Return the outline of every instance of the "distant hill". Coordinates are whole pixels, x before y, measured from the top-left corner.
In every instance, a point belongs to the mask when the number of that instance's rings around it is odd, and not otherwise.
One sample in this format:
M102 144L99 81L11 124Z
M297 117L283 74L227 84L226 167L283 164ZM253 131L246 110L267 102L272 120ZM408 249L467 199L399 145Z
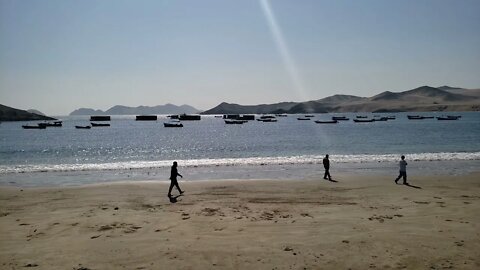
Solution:
M106 113L101 110L97 110L89 108L80 108L76 110L75 110L69 114L71 115L102 115Z
M414 89L402 92L394 92L386 91L372 97L361 97L349 95L336 95L313 101L299 102L288 102L272 104L252 105L245 106L237 104L222 103L215 107L202 113L203 114L244 114L251 113L255 114L298 113L315 113L338 112L390 112L413 111L480 111L480 89L466 89L454 87L444 86L438 88L427 86L422 86Z
M130 107L126 106L118 105L114 106L106 111L90 109L91 108L81 108L74 111L69 115L144 115L151 114L155 115L160 114L183 114L181 113L192 114L197 113L200 111L192 106L186 105L178 106L171 104L167 104L165 105L160 105L151 107L147 106Z
M45 114L37 110L33 109L30 109L26 111L28 112L39 115L46 116Z
M41 120L57 120L54 118L48 117L46 116L33 113L23 110L13 108L3 105L0 104L0 121L20 121Z
M336 103L354 102L361 101L367 99L367 98L350 95L342 95L336 94L338 95L335 95L318 100L317 101L317 102L322 103L333 103L338 104Z
M287 102L271 104L251 105L242 105L223 102L214 108L206 111L202 112L202 114L245 114L249 113L258 114L263 114L275 112L279 113L290 110L294 106L298 104L294 102Z

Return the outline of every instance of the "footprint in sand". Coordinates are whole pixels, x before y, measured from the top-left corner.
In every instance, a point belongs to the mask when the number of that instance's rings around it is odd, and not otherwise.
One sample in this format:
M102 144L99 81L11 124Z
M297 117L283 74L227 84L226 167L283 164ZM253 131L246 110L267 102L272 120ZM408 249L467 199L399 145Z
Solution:
M260 217L260 219L265 220L273 220L274 216L274 214L269 212L263 212Z
M460 241L453 242L457 245L456 246L462 247L460 246L464 246L464 241L462 240Z
M223 212L221 212L219 208L207 208L209 207L202 209L201 214L205 216L213 216L215 215L224 216Z
M392 216L388 215L379 215L381 216L374 215L367 219L372 220L376 220L380 222L381 223L383 223L385 220L390 219L390 220L394 218L395 217L403 217L403 215L397 214L396 214Z

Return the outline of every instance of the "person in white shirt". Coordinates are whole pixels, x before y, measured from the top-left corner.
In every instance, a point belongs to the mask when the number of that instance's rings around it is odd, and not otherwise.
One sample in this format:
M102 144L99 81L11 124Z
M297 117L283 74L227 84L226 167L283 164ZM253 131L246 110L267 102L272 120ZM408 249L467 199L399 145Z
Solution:
M399 163L399 176L395 179L395 183L397 184L399 179L403 177L403 184L408 184L407 181L407 177L406 170L407 162L405 161L405 157L403 154L401 157L401 161Z

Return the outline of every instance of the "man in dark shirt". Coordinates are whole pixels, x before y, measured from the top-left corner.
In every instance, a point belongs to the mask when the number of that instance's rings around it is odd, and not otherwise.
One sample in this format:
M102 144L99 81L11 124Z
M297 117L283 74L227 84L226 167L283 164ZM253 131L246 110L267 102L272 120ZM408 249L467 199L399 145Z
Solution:
M171 174L170 178L171 182L168 193L168 197L171 197L171 192L174 186L177 188L181 195L182 194L185 192L180 189L180 188L177 181L177 176L183 177L182 175L178 173L177 166L177 161L173 162L173 166L171 168Z
M328 176L328 180L332 180L329 172L330 164L329 159L329 155L327 154L323 160L323 164L325 169L324 179L327 179Z

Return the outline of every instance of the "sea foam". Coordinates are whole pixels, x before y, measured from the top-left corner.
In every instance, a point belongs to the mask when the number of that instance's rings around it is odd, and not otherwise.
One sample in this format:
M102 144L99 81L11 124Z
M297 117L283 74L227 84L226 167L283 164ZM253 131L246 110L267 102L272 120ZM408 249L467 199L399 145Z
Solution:
M64 172L87 171L99 171L145 169L167 167L171 166L174 160L160 160L158 161L139 161L100 163L57 164L42 164L20 165L0 165L0 174L22 173L45 172ZM277 165L288 164L292 165L299 164L321 164L324 157L323 155L302 155L300 156L274 157L227 158L213 159L198 159L176 160L181 167L204 167L227 166L269 165ZM444 161L467 160L480 160L480 152L454 152L452 153L423 153L405 154L407 160L414 161ZM395 162L399 160L399 154L385 154L373 155L369 154L343 155L338 155L332 154L330 157L331 162L340 163L350 163Z

